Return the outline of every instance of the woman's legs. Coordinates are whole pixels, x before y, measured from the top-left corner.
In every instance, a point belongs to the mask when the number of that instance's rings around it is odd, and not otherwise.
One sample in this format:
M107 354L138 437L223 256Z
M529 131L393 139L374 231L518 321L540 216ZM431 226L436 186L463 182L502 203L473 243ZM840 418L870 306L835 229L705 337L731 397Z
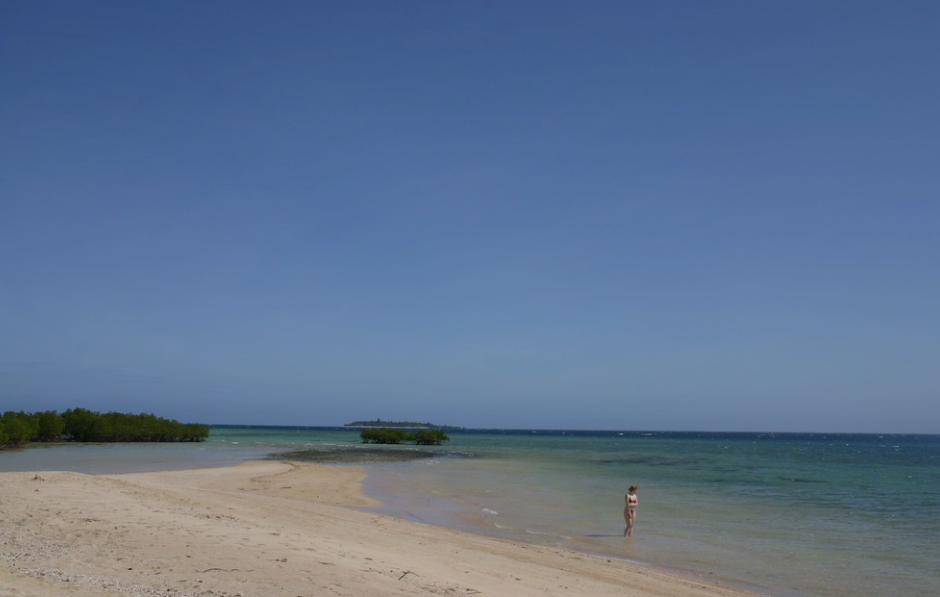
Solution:
M632 536L632 534L636 519L636 510L629 510L625 513L626 523L626 528L624 534L626 536Z

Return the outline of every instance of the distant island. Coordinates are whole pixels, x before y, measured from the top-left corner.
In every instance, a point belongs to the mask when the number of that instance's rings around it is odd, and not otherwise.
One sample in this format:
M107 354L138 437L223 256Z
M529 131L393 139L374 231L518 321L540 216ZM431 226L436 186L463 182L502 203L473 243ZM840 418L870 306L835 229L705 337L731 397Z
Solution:
M379 429L388 428L413 429L444 429L453 430L462 428L453 426L436 424L428 422L400 421L384 421L380 419L369 421L357 421L345 424L344 427L349 428L375 428Z

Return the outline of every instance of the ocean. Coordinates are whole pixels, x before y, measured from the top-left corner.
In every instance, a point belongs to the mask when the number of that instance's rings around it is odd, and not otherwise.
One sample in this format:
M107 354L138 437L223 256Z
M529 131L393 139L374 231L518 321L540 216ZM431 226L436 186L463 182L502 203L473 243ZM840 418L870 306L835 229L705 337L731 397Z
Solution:
M452 432L446 445L419 449L433 453L419 460L366 462L365 491L386 504L376 510L403 518L489 535L631 561L693 577L781 597L908 597L940 593L940 435L870 435L508 430L465 430ZM358 432L340 428L218 427L213 427L209 441L199 444L144 444L65 446L0 452L0 471L67 469L90 474L221 466L292 450L316 457L359 448ZM640 486L637 524L632 538L623 538L623 493L633 484Z

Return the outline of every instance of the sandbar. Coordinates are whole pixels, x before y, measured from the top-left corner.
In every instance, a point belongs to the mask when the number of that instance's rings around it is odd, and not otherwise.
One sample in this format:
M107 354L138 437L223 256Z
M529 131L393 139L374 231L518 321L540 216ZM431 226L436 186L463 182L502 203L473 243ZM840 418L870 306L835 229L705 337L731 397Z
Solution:
M427 595L531 597L584 595L594 597L753 597L757 594L645 568L625 561L498 539L381 515L367 509L379 505L360 490L365 473L361 468L285 461L254 461L223 468L113 475L86 475L70 472L0 473L0 597L131 597L230 597L423 596Z

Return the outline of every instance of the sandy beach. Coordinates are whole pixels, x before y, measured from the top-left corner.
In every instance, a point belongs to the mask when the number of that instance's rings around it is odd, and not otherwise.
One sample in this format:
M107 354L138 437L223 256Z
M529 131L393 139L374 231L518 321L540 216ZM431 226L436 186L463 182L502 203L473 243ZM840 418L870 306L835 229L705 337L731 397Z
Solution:
M357 508L376 504L360 491L364 472L356 467L325 466L306 463L256 461L225 468L119 475L85 475L67 472L1 473L0 483L0 597L96 596L243 597L476 595L505 597L558 595L623 596L753 597L753 593L704 583L605 558L495 539L375 514Z

